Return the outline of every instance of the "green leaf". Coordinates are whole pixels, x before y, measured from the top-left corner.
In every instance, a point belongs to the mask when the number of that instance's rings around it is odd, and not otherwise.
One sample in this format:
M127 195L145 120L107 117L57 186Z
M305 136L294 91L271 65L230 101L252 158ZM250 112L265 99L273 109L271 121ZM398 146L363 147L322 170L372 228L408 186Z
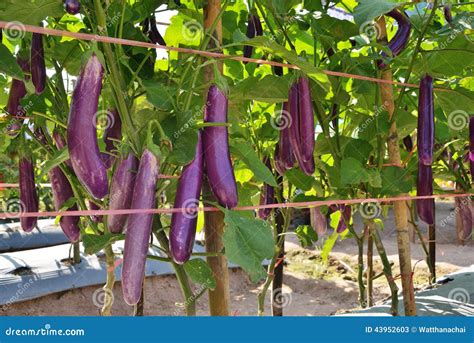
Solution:
M231 89L229 100L234 103L239 103L247 100L264 102L269 103L285 102L288 98L288 92L290 85L289 79L292 75L288 74L284 77L279 77L271 75L268 75L261 79L254 77L248 77L246 78Z
M341 175L341 185L356 185L362 182L367 182L369 178L367 172L359 161L353 158L349 157L342 160L341 165L342 172Z
M85 252L88 254L94 254L102 250L108 245L125 238L125 234L111 234L109 233L104 235L88 234L87 233L82 235L82 239L84 246Z
M384 14L401 5L402 4L395 1L383 0L358 0L358 4L354 11L354 18L356 25L360 26L368 22L372 21L376 18Z
M314 178L305 174L300 170L296 168L293 168L293 169L286 171L285 175L287 178L294 186L303 191L307 191L311 190L313 184Z
M349 139L345 144L343 156L347 158L352 157L360 162L365 164L373 148L370 143L365 140L359 139Z
M40 178L42 178L53 168L58 166L69 159L69 153L67 147L65 147L58 151L53 155L51 159L45 162L43 167L41 170Z
M169 162L174 164L183 166L188 164L194 159L196 152L196 147L198 139L197 130L190 128L188 128L177 138L173 142L173 150L168 159Z
M225 209L225 223L226 227L224 232L223 239L226 255L230 261L239 265L248 273L252 281L256 282L266 277L265 270L262 265L263 260L272 258L274 253L274 244L272 232L269 225L264 221L259 219L243 217L241 213Z
M22 80L24 77L23 71L21 69L12 53L9 50L9 49L2 44L0 44L0 71L8 75L17 79Z
M173 99L174 94L170 94L168 87L164 86L162 82L151 80L143 80L143 84L146 90L147 94L147 100L157 108L160 110L168 112L175 108L173 107L174 97Z
M408 192L412 189L413 180L409 179L410 177L407 170L394 166L383 167L381 172L382 182L382 188L381 193L385 195L395 195Z
M4 5L4 10L0 12L0 20L7 21L16 21L25 24L38 25L42 21L48 17L62 17L65 13L63 5L63 0L32 0L28 1L6 0L1 0L6 2Z
M212 290L216 288L216 281L212 273L210 266L203 259L195 258L197 259L192 259L188 261L184 264L184 268L187 274L191 279L194 282L198 284L203 285Z
M259 158L257 154L254 150L251 145L242 140L236 140L231 147L232 154L236 155L240 158L242 162L246 164L259 180L264 182L272 186L276 187L277 185L276 181L272 173L267 167Z
M323 263L327 263L328 258L336 242L338 236L337 232L334 231L326 240L324 243L321 253L321 255Z
M295 232L300 242L301 246L305 248L313 246L314 243L318 241L318 236L314 229L310 226L308 225L301 225L296 228Z

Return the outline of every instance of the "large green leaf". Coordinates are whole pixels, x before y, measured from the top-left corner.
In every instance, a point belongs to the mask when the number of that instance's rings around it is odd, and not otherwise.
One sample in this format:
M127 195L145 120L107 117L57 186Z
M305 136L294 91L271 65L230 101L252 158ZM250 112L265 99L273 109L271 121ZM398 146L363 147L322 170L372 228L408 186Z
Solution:
M291 75L288 74L284 77L277 77L272 75L268 75L261 79L254 77L248 77L231 89L230 94L230 102L241 102L246 100L259 101L269 103L285 102L288 98L288 91L290 86L289 79Z
M277 186L274 176L264 163L260 160L257 154L251 145L242 140L234 140L231 148L231 152L242 160L255 175L259 180L264 182L272 186Z
M305 174L298 168L294 168L285 172L285 177L296 187L304 191L309 191L312 187L314 179L314 178Z
M174 97L173 99L174 94L171 94L169 88L164 85L162 81L148 80L144 80L143 83L147 93L147 100L157 108L163 111L171 111L173 108Z
M341 165L342 172L341 175L341 185L356 185L362 182L368 182L369 178L368 174L359 160L349 157L342 160Z
M272 258L274 253L274 244L272 232L268 223L262 220L244 217L241 213L225 209L225 223L226 227L224 232L223 239L226 255L230 261L239 265L248 273L252 281L256 282L263 278L267 275L262 265L263 260Z
M215 289L216 285L216 281L212 273L210 266L202 259L196 258L198 259L192 259L188 261L184 264L184 268L187 274L193 282L203 285L210 289Z
M23 79L24 77L23 73L15 58L9 50L2 44L0 44L0 72L2 72L17 79Z
M123 234L112 234L107 234L102 235L90 234L83 234L82 239L84 246L85 252L88 254L94 254L102 250L108 245L113 243L119 240L123 240L126 236Z
M29 1L21 0L1 0L4 2L4 10L0 12L0 20L7 21L16 21L25 24L37 25L42 21L48 17L62 17L65 13L63 5L63 0L27 0Z
M354 19L356 24L360 26L367 22L369 22L399 6L401 3L395 1L387 0L358 0L358 5L354 11Z

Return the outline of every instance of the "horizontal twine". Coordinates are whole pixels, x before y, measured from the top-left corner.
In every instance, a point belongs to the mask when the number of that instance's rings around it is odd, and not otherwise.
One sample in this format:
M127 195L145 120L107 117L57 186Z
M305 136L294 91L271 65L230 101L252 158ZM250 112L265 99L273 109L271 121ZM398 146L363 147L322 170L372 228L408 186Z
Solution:
M135 214L169 214L182 212L188 214L194 212L217 212L221 209L214 207L201 207L197 208L189 207L187 208L169 208L147 209L129 209L107 210L88 210L66 211L25 212L0 212L0 218L16 218L39 217L70 216L91 216L112 215ZM377 203L414 200L442 198L451 198L473 196L474 193L465 193L463 194L455 193L449 194L441 194L426 196L404 196L381 198L366 198L331 200L318 201L298 202L280 203L263 205L249 206L239 206L232 209L236 211L248 211L269 208L269 209L286 208L304 208L319 207L327 205L345 205L369 203Z
M237 61L268 65L273 66L285 67L291 69L300 69L298 66L290 64L260 59L249 58L235 55L229 55L221 53L185 48L169 46L164 46L151 43L99 35L77 32L73 32L22 24L20 25L16 22L10 22L0 21L0 28L5 28L14 27L16 30L62 37L68 37L81 40L91 41L140 47L156 49L160 49L188 54L193 54L211 58L236 60ZM413 88L419 88L420 85L414 84L382 79L361 75L325 70L320 71L327 75L349 78L378 83L382 83ZM435 91L445 91L449 92L453 90L445 88L434 88Z

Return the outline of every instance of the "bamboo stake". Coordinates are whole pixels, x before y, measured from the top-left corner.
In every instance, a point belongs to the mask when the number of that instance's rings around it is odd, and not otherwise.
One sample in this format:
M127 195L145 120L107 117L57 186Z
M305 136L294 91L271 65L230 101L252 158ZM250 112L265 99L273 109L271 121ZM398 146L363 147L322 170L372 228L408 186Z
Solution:
M372 308L373 304L373 238L371 233L372 229L371 225L367 225L367 232L368 236L367 245L367 277L366 275L367 281L367 306Z
M405 311L406 316L416 316L416 308L414 296L414 291L412 283L412 275L410 243L410 237L408 225L407 210L407 206L406 201L398 201L394 203L394 209L397 234L397 240L403 298ZM397 129L396 122L392 122L387 139L389 159L390 163L397 165L401 165L399 145L399 139ZM382 101L391 119L395 109L393 90L392 85L386 84L380 84L380 89ZM386 27L384 17L381 17L378 21L380 40L386 41ZM381 78L387 80L392 80L392 73L389 67L381 72ZM400 194L401 197L407 194Z
M274 270L274 278L272 284L272 312L273 316L283 316L283 302L282 295L283 277L284 257L285 253L284 250L284 246L285 240L283 239L278 257L279 263ZM276 217L276 221L277 235L281 235L284 230L284 224L285 220L281 209L275 210ZM283 186L281 176L277 182L282 186L278 188L280 194L279 199L283 199L283 195L282 188ZM275 238L278 239L279 237Z
M429 261L430 279L429 283L431 284L435 282L436 282L436 234L435 225L429 225L428 232L428 238L429 242L428 246L429 254Z
M216 281L216 286L214 290L209 290L209 302L210 314L213 316L228 316L230 312L230 303L229 280L227 260L225 254L217 256L208 256L207 261L211 268ZM224 230L224 216L222 212L206 212L204 215L204 222L206 251L214 253L222 251L223 247L222 237ZM212 26L219 14L221 7L221 0L208 0L207 4L204 8L204 26L206 31ZM216 48L216 41L222 44L222 22L220 19L217 24L215 32L211 32L215 40L211 39L208 47L209 49ZM205 181L203 187L204 200L210 202L215 202L211 189L207 181ZM204 70L204 75L206 83L213 80L214 76L212 66L206 66ZM222 62L218 62L218 68L222 74Z

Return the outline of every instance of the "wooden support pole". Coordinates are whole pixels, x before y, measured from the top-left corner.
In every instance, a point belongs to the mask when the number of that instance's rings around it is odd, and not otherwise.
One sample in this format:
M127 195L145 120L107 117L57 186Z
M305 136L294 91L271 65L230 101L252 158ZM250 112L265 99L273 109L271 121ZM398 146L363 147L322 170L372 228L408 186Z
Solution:
M372 308L373 304L373 238L371 232L372 229L373 231L372 225L367 225L367 233L368 237L367 244L367 274L366 278L367 282L367 306Z
M208 256L207 261L211 268L216 281L216 286L214 290L209 290L209 307L211 316L228 316L230 312L230 303L229 280L227 260L224 254L217 256ZM204 217L205 243L207 252L220 252L223 248L222 236L224 231L224 215L220 212L205 212ZM221 0L208 0L207 4L204 8L204 27L206 31L211 28L214 22L219 15L221 4ZM215 38L210 40L209 49L216 47L216 41L222 43L222 23L220 19L216 27L215 32L212 32ZM204 200L215 202L212 192L206 180L203 186ZM211 65L204 69L204 76L207 83L214 79L214 73ZM218 63L218 67L222 74L222 63Z
M275 267L274 272L274 278L272 282L272 316L283 316L283 302L284 300L282 294L283 280L283 276L285 249L285 242L283 238L283 240L278 258L279 264ZM285 220L281 209L275 209L276 218L275 223L277 230L277 234L280 235L282 234ZM280 195L280 199L283 199L283 195L282 188L279 188ZM277 179L279 184L282 185L282 178ZM279 237L275 238L278 239Z
M410 237L408 225L407 206L405 201L396 201L394 204L394 210L397 235L398 252L399 258L403 298L406 316L416 316L416 307L414 295L411 259ZM390 127L387 141L389 158L389 162L398 166L399 164L402 169L399 146L399 140L396 123L394 121ZM393 87L391 84L381 83L380 88L382 102L386 109L391 120L395 108L393 92ZM381 17L378 22L380 40L386 42L386 27L384 17ZM389 67L382 71L381 76L382 79L392 81L393 76ZM401 194L398 196L406 196L406 194Z

